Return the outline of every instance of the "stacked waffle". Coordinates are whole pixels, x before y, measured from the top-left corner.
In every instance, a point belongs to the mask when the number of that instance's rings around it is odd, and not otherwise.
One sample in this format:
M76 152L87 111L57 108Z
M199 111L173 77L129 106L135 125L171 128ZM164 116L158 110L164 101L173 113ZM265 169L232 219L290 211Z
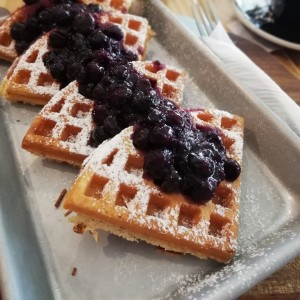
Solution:
M85 93L79 92L82 82L72 81L60 91L60 83L54 79L44 62L45 55L51 50L48 32L31 45L12 65L2 84L2 93L10 100L42 105L46 104L31 125L22 142L22 147L36 155L78 166L86 159L84 166L64 200L64 208L78 214L70 219L75 224L74 231L81 233L91 231L96 236L96 230L100 228L114 233L130 240L144 240L152 244L160 246L168 250L192 254L202 258L208 257L227 263L235 253L237 239L240 187L240 176L235 180L224 180L218 185L211 198L204 204L199 204L180 192L166 193L149 178L143 177L144 153L136 149L131 138L136 129L131 126L118 129L110 140L98 142L99 146L95 151L95 143L91 142L92 132L100 125L95 123L95 105L101 104L102 99L92 100ZM181 70L155 62L145 62L137 61L128 63L125 70L131 69L140 84L151 87L151 91L170 102L167 106L175 109L182 100L185 73ZM243 118L219 111L193 110L191 114L196 127L212 130L218 133L226 150L227 157L241 164L242 158L243 132ZM140 17L115 12L99 14L97 18L101 23L117 25L122 32L124 48L134 53L138 59L144 58L148 41L151 35L151 31L146 20ZM99 1L107 11L118 9L124 12L129 7L130 1ZM28 7L24 7L14 13L2 26L9 27L17 19L13 16ZM109 87L104 86L102 81L102 94L108 91ZM105 101L109 103L111 94L104 95ZM145 101L146 93L142 99L140 92L138 100ZM108 72L115 73L113 66ZM13 42L8 46L13 50ZM138 110L143 111L142 104ZM15 52L10 57L16 57Z

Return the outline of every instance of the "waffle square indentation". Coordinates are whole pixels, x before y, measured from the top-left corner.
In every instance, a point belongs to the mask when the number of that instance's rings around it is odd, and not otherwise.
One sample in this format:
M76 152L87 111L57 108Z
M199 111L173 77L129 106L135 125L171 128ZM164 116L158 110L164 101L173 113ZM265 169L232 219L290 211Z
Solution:
M205 122L211 122L214 118L212 114L206 111L202 111L204 112L199 112L197 116L197 118Z
M98 175L94 174L91 179L85 191L85 194L86 196L96 198L96 199L101 197L103 190L105 186L109 181L109 179Z
M109 21L116 24L122 24L122 18L117 16L110 15L109 17Z
M177 92L175 88L173 86L166 84L165 83L162 89L162 95L167 98L172 99L173 99Z
M35 127L34 133L37 135L48 137L50 137L52 135L52 131L56 124L56 122L52 120L46 119L41 119L39 126L36 129Z
M133 200L137 192L137 190L135 187L127 185L122 183L120 186L119 190L117 194L116 201L115 205L120 206L127 207L127 204L132 200Z
M144 160L142 156L138 155L134 155L130 154L128 157L125 167L125 170L129 173L135 172L133 171L135 170L141 170L143 168Z
M52 76L50 74L46 73L41 73L39 76L37 83L38 86L51 86L53 84L54 80Z
M117 149L113 149L113 151L104 159L102 163L108 165L106 166L110 166L112 163L116 154L117 154L119 150Z
M29 80L30 80L31 72L30 70L19 70L17 74L16 75L15 82L18 84L28 84Z
M134 46L137 42L138 41L138 37L132 34L128 33L127 32L125 39L125 45Z
M212 200L213 203L216 204L220 205L226 208L230 208L232 207L233 191L228 187L222 184L220 184L217 188L214 196Z
M182 204L180 208L179 216L178 221L178 225L186 227L191 228L199 223L201 214L201 211L199 207L192 206L190 205Z
M38 50L35 50L27 57L26 62L29 63L35 63L36 60L38 56L39 52Z
M92 104L81 103L77 103L75 104L74 104L71 110L71 116L77 118L83 118L88 115L88 114L92 109Z
M171 203L170 199L163 197L158 194L153 194L153 192L150 196L148 205L147 210L147 215L150 216L154 216L160 218L164 218L164 214L168 208L169 208Z
M230 222L230 220L228 218L221 216L218 214L212 213L210 217L209 234L217 237L221 237L222 236L222 232L225 226L229 224Z
M51 112L55 113L59 113L61 110L66 100L64 97L62 98L53 105L50 109Z
M4 46L5 47L11 46L10 45L12 41L12 38L11 37L8 33L4 32L1 36L0 34L0 45Z
M166 78L171 81L175 82L180 75L178 72L171 70L167 70L166 74Z
M230 129L237 124L237 120L233 118L226 117L222 117L221 122L221 127L225 129Z
M76 138L81 131L82 129L78 127L71 125L67 124L64 129L61 135L61 139L62 141L75 142Z
M128 28L133 29L131 30L139 31L141 26L141 22L136 20L130 20L128 24Z

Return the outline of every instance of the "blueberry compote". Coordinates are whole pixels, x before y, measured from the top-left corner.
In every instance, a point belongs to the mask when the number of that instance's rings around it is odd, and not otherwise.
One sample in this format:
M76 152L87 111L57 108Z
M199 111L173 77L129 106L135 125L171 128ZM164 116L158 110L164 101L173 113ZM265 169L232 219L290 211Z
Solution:
M64 27L71 26L77 15L84 12L91 13L95 13L100 12L101 9L99 5L85 5L75 0L24 0L26 7L28 6L27 12L31 12L25 21L13 23L10 30L11 36L15 41L15 48L18 55L22 54L29 46L34 41L43 33L57 27ZM30 10L31 5L32 9Z
M68 29L54 29L49 35L48 44L51 50L44 55L43 59L45 66L49 69L52 76L59 81L62 88L75 79L79 82L79 90L85 97L93 99L98 97L98 83L104 81L106 77L104 75L107 69L113 69L117 66L123 65L130 61L137 60L137 56L130 51L125 50L123 43L123 33L118 26L110 24L100 24L98 14L94 14L88 11L77 14Z
M197 203L204 203L211 199L218 184L225 179L233 181L240 175L240 167L238 163L226 156L226 151L220 136L221 132L217 129L212 127L205 127L196 125L189 111L182 109L171 101L162 97L161 93L156 89L155 84L135 71L130 64L107 68L101 80L94 89L92 95L95 102L93 113L93 120L96 126L92 133L90 142L95 147L106 139L112 137L128 126L135 125L132 137L133 143L136 148L144 152L144 176L150 178L166 193L181 192ZM163 67L157 62L153 65L158 69Z
M75 79L79 82L79 92L87 98L93 99L94 105L92 116L95 126L91 134L89 144L95 148L105 140L114 136L129 126L134 125L134 132L132 136L133 143L136 148L144 152L144 176L150 178L167 193L180 192L187 196L193 201L199 203L204 203L212 197L217 186L224 179L233 181L240 175L240 167L237 162L228 158L223 144L218 129L209 127L201 127L196 125L189 111L180 108L171 101L163 97L157 88L156 83L139 74L128 62L138 59L136 55L124 49L122 32L117 26L109 24L100 24L92 13L88 11L83 11L75 16L68 29L55 30L50 33L48 42L51 49L43 58L44 63L54 77L64 86ZM157 71L166 67L157 61L152 65Z

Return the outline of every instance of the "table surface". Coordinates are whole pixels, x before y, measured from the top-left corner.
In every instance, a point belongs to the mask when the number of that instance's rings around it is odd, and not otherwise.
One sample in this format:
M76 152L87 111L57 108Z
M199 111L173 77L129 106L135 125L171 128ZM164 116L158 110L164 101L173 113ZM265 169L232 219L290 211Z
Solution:
M293 51L284 49L271 54L271 60L266 58L265 53L261 50L236 37L234 40L237 46L242 50L261 68L272 77L277 84L293 99L300 105L300 88L298 88L300 76L300 53ZM241 297L242 300L253 300L263 299L270 300L289 300L300 299L300 256L266 280L256 286L246 294ZM232 0L211 0L215 4L218 15L224 26L235 18L233 8L231 4ZM167 6L176 13L191 16L192 12L189 4L191 0L162 0ZM20 0L9 1L7 0L0 0L0 6L8 8L11 11L23 2Z

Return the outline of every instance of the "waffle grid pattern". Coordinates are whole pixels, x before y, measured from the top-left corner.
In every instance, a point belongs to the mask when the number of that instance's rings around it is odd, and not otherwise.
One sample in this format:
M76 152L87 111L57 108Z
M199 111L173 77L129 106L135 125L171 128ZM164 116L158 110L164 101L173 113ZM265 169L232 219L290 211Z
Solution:
M48 51L47 40L48 35L44 35L29 48L20 58L17 64L12 66L8 73L11 73L11 76L7 76L6 81L7 79L5 94L8 99L16 99L35 104L39 104L42 105L47 103L59 90L59 83L54 80L44 65L42 58L44 54Z
M190 253L202 257L210 257L222 262L226 262L230 260L236 248L238 221L238 212L240 192L240 181L238 180L233 183L224 181L219 186L213 199L205 205L195 205L190 203L181 194L173 194L169 195L162 192L150 181L144 179L142 175L143 158L134 147L130 138L133 128L128 128L111 140L97 148L87 160L84 169L68 193L64 203L64 208L72 210L79 214L104 223L109 223L128 231L130 237L142 238L153 244L162 245L169 250ZM231 155L241 161L239 149L242 145L243 127L240 119L231 115L230 119L237 122L225 131L235 131L235 141L230 147ZM230 117L227 113L212 110L209 114L215 116L214 123L219 123L225 117ZM193 113L200 125L204 121L198 118L203 112L202 110L199 114ZM147 232L148 239L140 232ZM75 228L83 225L75 224ZM127 237L123 232L122 236Z
M151 37L151 32L149 28L148 21L144 18L133 15L128 14L114 13L106 14L100 16L100 23L112 23L119 26L121 28L124 35L124 46L126 49L138 54L139 56L139 60L143 58L145 53L147 40Z
M21 7L14 12L0 24L0 58L8 61L12 61L18 56L15 48L15 44L14 40L10 37L10 29L13 23L16 22L23 21L28 11L32 14L32 10L38 9L38 5L35 5L32 9L25 6ZM82 2L86 4L90 4L91 3L96 4L100 4L105 12L117 12L119 11L125 13L128 11L130 6L131 6L132 0L83 0Z
M22 146L27 150L38 155L45 155L46 157L53 158L53 151L56 153L62 153L61 157L55 159L70 162L70 155L80 155L77 160L72 159L71 163L80 166L84 158L88 156L94 148L87 145L90 133L93 127L91 115L92 105L92 101L85 98L78 93L78 86L74 81L65 88L55 95L42 110L31 125L23 140ZM176 78L178 84L173 86L176 90L174 101L178 101L182 99L184 74L182 71L166 66L166 70L161 74L155 73L158 86L162 86L164 82L171 81L163 76L169 69L179 75ZM140 73L148 76L147 67L153 64L150 62L134 62L133 67L138 69ZM61 139L71 133L72 140L64 141ZM42 145L52 145L52 147L42 147ZM73 116L78 115L79 110L81 118ZM70 153L68 156L67 149Z

